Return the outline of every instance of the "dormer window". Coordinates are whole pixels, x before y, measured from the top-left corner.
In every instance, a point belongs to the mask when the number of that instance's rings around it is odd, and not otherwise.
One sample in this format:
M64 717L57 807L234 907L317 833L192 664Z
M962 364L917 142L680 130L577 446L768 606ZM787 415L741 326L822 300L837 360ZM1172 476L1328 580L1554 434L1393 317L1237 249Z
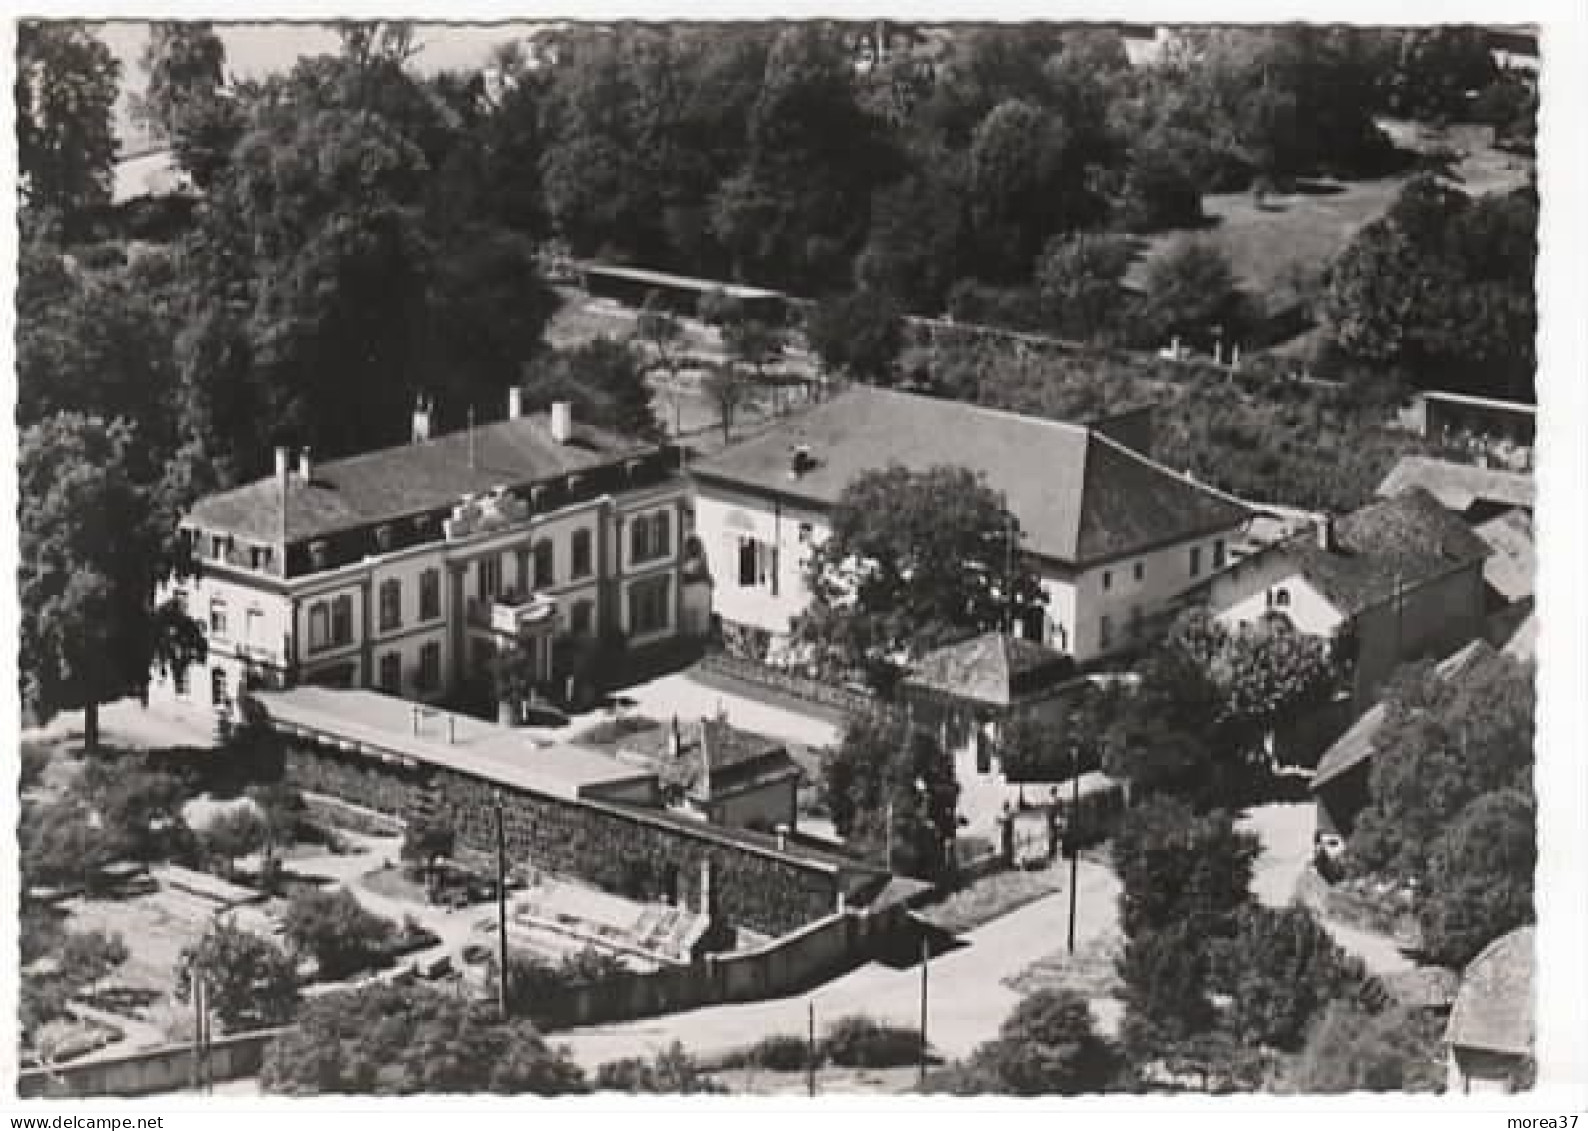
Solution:
M317 540L309 544L309 553L314 570L322 570L327 567L329 555L329 546L324 540Z
M210 541L210 557L215 560L224 560L225 556L227 539L222 535L212 535Z
M376 527L374 534L375 544L380 552L387 552L391 549L393 541L393 531L389 523Z

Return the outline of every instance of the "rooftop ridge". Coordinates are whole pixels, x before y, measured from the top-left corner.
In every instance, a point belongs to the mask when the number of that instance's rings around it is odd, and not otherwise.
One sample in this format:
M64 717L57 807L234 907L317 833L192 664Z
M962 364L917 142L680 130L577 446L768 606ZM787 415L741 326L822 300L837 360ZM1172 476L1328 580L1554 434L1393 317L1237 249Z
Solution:
M1093 440L1105 445L1151 469L1191 485L1223 501L1253 512L1271 513L1267 506L1240 497L1182 472L1177 472L1172 468L1118 441L1095 428L1086 427L1087 431Z

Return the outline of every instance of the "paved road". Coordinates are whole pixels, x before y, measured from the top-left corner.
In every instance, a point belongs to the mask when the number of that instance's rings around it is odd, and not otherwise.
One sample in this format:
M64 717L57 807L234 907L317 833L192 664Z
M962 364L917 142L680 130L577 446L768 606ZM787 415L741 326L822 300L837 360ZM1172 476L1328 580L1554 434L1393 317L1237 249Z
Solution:
M897 969L873 962L806 994L769 1001L704 1008L653 1019L584 1028L554 1035L587 1069L624 1056L648 1056L679 1040L696 1057L728 1052L771 1034L805 1034L809 1005L814 1003L818 1027L854 1013L912 1027L919 1023L921 977L919 966ZM1020 996L1000 983L1062 945L1068 912L1068 893L1060 891L964 935L965 946L932 959L928 973L928 1039L936 1050L951 1058L962 1057L994 1035ZM1117 903L1117 883L1105 867L1082 862L1077 945L1111 928Z

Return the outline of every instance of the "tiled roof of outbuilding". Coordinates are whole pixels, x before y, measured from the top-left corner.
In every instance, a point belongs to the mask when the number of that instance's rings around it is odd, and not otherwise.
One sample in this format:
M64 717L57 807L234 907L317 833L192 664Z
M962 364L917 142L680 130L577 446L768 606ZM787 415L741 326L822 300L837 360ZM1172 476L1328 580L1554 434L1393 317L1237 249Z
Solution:
M1334 520L1332 549L1322 548L1314 532L1299 534L1249 558L1283 555L1294 561L1296 569L1347 618L1393 597L1398 584L1404 593L1461 566L1483 561L1491 552L1487 544L1464 523L1421 488L1413 488L1394 497L1374 503Z
M1461 514L1480 501L1529 509L1533 508L1535 492L1533 477L1529 474L1467 465L1425 456L1405 456L1398 461L1378 487L1376 494L1382 498L1392 497L1410 488L1421 487L1435 496L1441 504Z
M1068 656L1035 642L1000 632L990 632L941 648L929 654L916 664L909 677L910 684L949 694L961 699L997 706L1008 706L1034 690L1027 686L1046 669L1051 669L1052 679L1043 684L1055 684L1073 674L1074 666Z
M1244 504L1172 471L1084 426L867 386L855 386L782 426L732 447L693 467L699 479L794 497L824 507L836 504L846 487L863 473L897 464L918 472L941 466L963 466L982 475L988 486L1004 495L1009 508L1019 519L1027 550L1064 562L1083 565L1237 527L1252 513ZM814 465L793 478L790 473L792 451L807 446Z

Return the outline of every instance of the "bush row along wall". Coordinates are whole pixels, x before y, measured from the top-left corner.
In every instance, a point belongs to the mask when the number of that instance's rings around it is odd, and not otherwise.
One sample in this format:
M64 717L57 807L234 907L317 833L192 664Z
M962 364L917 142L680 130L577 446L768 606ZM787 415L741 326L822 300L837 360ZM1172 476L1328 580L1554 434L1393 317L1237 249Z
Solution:
M618 806L593 801L566 801L504 787L504 836L510 861L554 874L572 876L629 898L677 902L700 910L703 868L709 866L712 905L723 920L779 936L834 912L843 882L841 875L779 855L734 845L705 828L683 827ZM414 770L295 738L286 739L285 772L295 786L397 816L407 815L423 802L455 830L461 847L492 855L496 848L492 783L449 769Z
M853 714L865 714L877 709L879 704L874 698L850 689L780 670L751 658L720 650L709 652L702 658L700 666L703 670L773 690L793 698Z

